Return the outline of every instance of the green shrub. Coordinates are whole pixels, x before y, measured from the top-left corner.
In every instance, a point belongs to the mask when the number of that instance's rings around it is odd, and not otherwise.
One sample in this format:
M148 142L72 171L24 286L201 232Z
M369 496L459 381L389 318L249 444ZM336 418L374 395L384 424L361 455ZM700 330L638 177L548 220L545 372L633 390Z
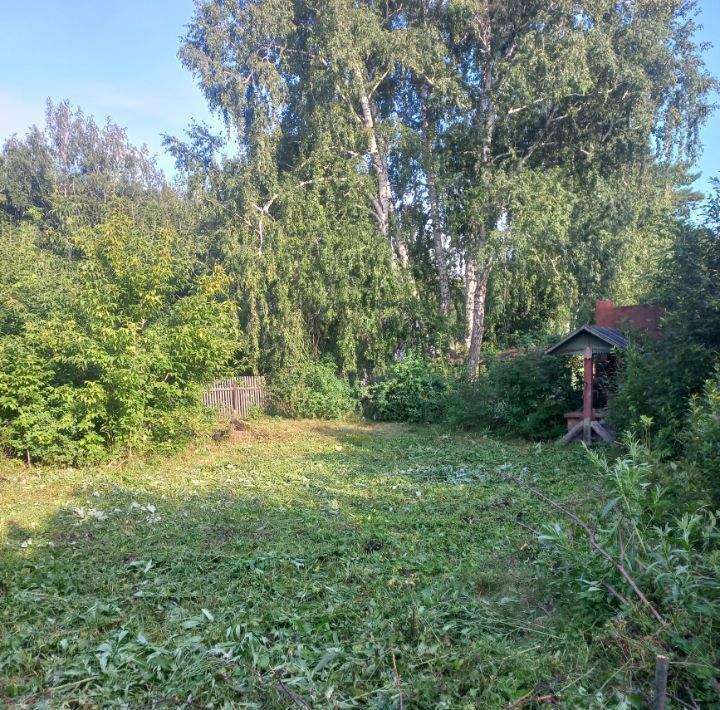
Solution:
M270 410L285 416L296 418L340 419L358 412L359 402L354 390L347 380L337 375L336 367L333 362L326 360L321 362L309 362L278 372L269 379L268 395Z
M83 391L70 385L57 383L51 362L37 353L22 339L15 336L7 336L0 341L0 447L10 453L21 455L29 462L36 459L70 461L97 457L104 449L104 440L93 426L93 409L91 397L83 396Z
M183 257L184 249L176 232L159 227L149 232L135 229L129 219L117 213L106 223L75 236L74 247L81 257L75 265L56 264L64 297L48 302L45 311L35 307L35 283L21 270L12 291L22 299L22 309L10 298L13 319L2 318L6 303L0 303L0 323L13 324L0 340L0 447L29 460L73 462L96 459L109 452L143 449L178 441L195 432L202 417L200 389L231 355L237 338L235 310L224 294L228 282L221 270L202 277L193 276ZM13 275L4 272L1 279L9 281ZM26 283L27 299L23 294L22 283Z
M390 366L382 378L367 388L365 397L366 411L370 418L381 421L397 421L415 423L432 423L445 420L448 397L454 389L454 382L451 376L436 364L425 359L419 353L411 352Z
M451 423L462 427L486 429L510 436L516 436L536 440L553 438L563 433L565 426L564 413L570 409L576 409L580 401L580 393L574 385L572 362L569 358L544 356L538 352L530 352L511 358L492 357L487 360L485 369L478 381L460 385L448 408L448 418Z
M415 353L410 353L389 368L382 379L366 388L365 409L367 416L376 420L427 423L445 422L465 428L490 430L504 435L535 439L547 439L561 434L565 427L564 413L571 408L577 408L581 397L574 384L572 361L566 358L545 357L536 352L530 352L511 358L489 357L477 383L453 377L453 373Z
M720 365L718 365L713 377L707 381L702 396L694 399L692 403L688 429L685 440L685 454L696 479L705 493L710 496L715 506L720 506Z
M617 394L611 401L611 418L617 431L637 431L643 417L645 422L652 420L649 429L654 448L677 456L681 454L693 396L700 396L720 353L720 187L716 184L714 193L705 207L705 227L682 229L672 250L669 254L662 278L658 280L656 298L665 305L663 340L645 343L642 350L629 351L619 372Z
M686 429L692 396L700 393L705 382L711 373L715 354L703 344L683 337L681 333L671 332L662 340L646 342L641 349L631 349L621 357L617 380L617 389L610 399L610 419L616 431L637 434L646 427L656 449L677 454L681 452L683 433Z
M543 567L552 566L559 599L566 600L568 611L584 628L590 621L600 634L612 628L610 635L635 648L637 662L628 667L640 687L652 676L655 653L669 654L674 665L668 688L677 697L694 697L702 706L718 701L713 676L720 660L720 647L717 642L720 625L720 522L717 514L704 507L696 509L686 503L687 475L679 465L660 466L643 446L630 440L628 454L609 464L605 458L594 456L605 500L585 521L592 533L596 548L568 515L545 525L539 537L549 557L538 561ZM620 565L647 600L643 600L620 569Z

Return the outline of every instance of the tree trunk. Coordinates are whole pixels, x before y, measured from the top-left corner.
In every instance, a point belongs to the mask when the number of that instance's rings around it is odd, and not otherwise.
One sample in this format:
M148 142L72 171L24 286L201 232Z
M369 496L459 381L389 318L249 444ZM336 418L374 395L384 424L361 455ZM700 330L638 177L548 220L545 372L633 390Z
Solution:
M476 261L473 256L472 258L466 258L465 270L465 351L469 353L473 328L474 316L474 302L477 285L476 271L477 267Z
M423 128L425 143L425 169L428 187L428 197L431 221L435 262L439 282L440 300L440 311L442 316L447 317L450 311L450 289L447 260L442 239L442 231L440 219L440 212L434 167L432 140L432 129L429 112L427 92L420 90L423 114Z
M481 163L483 171L490 170L491 150L496 119L496 114L492 96L494 85L492 49L492 18L489 0L483 0L481 12L478 19L481 47L482 85L483 89L482 106L484 133L481 149ZM476 264L475 271L476 284L472 305L472 322L469 329L469 342L467 350L467 373L470 380L477 378L484 335L487 288L494 257L490 255L482 266L482 270L478 273ZM486 204L486 212L479 227L480 239L472 248L479 251L487 248L487 224L492 214L491 203L489 200Z
M409 258L407 247L402 239L398 235L394 240L390 240L390 230L393 207L391 186L386 152L383 147L381 138L377 133L377 111L367 90L363 71L357 67L356 72L358 84L358 92L362 113L363 124L366 130L371 164L378 181L378 194L372 198L373 213L377 221L381 234L388 240L393 242L393 255L398 257L403 267L408 266Z
M492 266L492 260L488 260L483 266L482 270L478 277L474 295L472 311L473 315L472 329L468 351L467 370L468 378L473 381L477 378L482 345L484 338L486 297L488 282Z

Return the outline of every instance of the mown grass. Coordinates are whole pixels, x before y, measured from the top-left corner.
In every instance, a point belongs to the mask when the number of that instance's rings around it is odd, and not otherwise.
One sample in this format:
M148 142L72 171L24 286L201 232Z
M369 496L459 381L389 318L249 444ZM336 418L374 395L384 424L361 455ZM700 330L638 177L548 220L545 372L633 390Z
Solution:
M581 449L507 444L477 435L450 434L440 429L263 420L233 441L152 463L135 462L90 469L29 469L6 461L0 470L1 557L0 566L0 699L22 706L357 707L500 707L545 695L576 699L596 690L609 670L583 634L566 625L546 584L553 570L538 564L536 537L528 530L549 521L547 508L500 476L510 467L552 495L577 507L597 498L597 482Z

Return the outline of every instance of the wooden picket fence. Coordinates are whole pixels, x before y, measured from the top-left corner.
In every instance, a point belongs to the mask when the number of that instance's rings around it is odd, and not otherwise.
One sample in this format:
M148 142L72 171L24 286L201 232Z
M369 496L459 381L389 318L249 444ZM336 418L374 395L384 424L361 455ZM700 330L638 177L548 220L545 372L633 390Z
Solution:
M203 396L203 404L208 407L218 409L221 414L228 417L235 416L239 418L246 417L254 407L264 407L265 397L265 381L263 376L241 376L218 380L209 385Z

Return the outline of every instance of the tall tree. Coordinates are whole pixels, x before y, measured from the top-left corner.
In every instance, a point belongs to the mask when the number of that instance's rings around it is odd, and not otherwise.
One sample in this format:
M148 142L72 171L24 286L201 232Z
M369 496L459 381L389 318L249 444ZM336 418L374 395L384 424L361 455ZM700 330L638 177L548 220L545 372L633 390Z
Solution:
M452 21L452 50L473 107L450 125L455 147L450 153L451 186L457 226L463 235L468 289L467 297L468 375L476 375L484 333L488 280L499 258L511 246L517 231L513 224L513 204L528 182L517 178L528 170L542 175L555 166L576 177L589 173L619 174L626 165L649 166L659 160L671 161L695 156L699 128L708 112L707 94L712 85L692 41L694 3L677 0L618 2L603 0L545 2L466 0L447 5Z
M709 111L707 97L712 85L693 40L693 0L446 0L416 0L410 3L338 0L206 0L200 4L179 55L196 76L211 105L236 127L243 146L240 158L257 194L246 203L261 242L266 221L281 217L281 189L316 189L318 180L358 184L349 174L369 176L360 194L391 254L398 280L425 274L425 263L435 271L438 313L450 316L454 290L464 277L464 319L468 375L475 376L485 335L490 291L500 280L496 269L533 237L531 221L521 217L534 189L546 179L558 187L545 195L559 200L577 187L591 185L598 175L620 192L629 166L638 172L695 156L699 127ZM421 304L429 290L416 280L413 289Z
M146 147L136 147L129 143L125 129L108 120L103 126L66 101L55 105L48 99L44 130L33 125L23 140L14 136L5 143L0 158L0 209L15 219L31 218L43 221L46 226L62 230L72 221L79 225L96 224L108 216L115 200L127 200L137 205L151 195L155 196L166 190L165 179Z

